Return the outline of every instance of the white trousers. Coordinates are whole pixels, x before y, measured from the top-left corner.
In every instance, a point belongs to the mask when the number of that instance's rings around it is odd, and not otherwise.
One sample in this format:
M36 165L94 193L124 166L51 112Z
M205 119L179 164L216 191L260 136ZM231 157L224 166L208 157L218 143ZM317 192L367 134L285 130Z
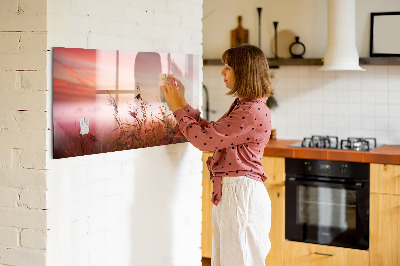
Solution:
M212 257L211 262L212 266L261 266L265 265L265 259L271 247L269 235L271 224L271 202L267 191L263 183L244 176L238 177L222 177L222 195L221 200L217 206L213 206L212 217L213 228L212 247Z

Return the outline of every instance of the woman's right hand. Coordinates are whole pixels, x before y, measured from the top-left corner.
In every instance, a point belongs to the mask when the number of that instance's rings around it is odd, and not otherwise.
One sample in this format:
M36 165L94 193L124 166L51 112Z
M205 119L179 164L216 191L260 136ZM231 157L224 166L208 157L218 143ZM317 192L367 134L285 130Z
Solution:
M176 82L177 87L179 88L178 92L179 102L183 109L184 108L185 108L187 104L187 102L184 95L185 89L183 85L180 80L176 79L171 73L168 77L171 81Z

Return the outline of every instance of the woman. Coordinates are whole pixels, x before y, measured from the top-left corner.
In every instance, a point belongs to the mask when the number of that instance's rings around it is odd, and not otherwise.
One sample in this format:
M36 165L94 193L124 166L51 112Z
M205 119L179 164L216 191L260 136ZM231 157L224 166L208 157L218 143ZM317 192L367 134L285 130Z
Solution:
M213 184L213 193L212 197L213 207L213 240L212 265L232 266L237 265L265 265L265 259L270 249L269 235L271 219L271 203L266 189L263 183L266 179L261 162L264 149L269 140L271 127L270 111L266 105L266 100L272 93L268 64L266 58L260 49L251 45L244 45L226 50L222 56L222 61L225 65L221 72L225 85L229 90L227 95L232 95L237 97L228 111L217 122L208 122L200 117L200 112L188 105L184 97L184 86L177 80L170 75L162 88L167 103L179 124L179 129L183 134L194 146L203 151L215 151L213 156L208 159L207 164Z

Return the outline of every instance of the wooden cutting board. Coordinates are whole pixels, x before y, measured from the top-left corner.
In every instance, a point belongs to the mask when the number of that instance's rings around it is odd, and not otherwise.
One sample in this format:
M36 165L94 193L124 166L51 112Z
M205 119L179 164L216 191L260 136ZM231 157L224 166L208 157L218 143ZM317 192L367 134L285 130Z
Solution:
M231 31L231 48L235 47L239 44L249 43L248 42L249 31L241 26L242 17L240 16L238 16L238 26L236 29L232 30Z

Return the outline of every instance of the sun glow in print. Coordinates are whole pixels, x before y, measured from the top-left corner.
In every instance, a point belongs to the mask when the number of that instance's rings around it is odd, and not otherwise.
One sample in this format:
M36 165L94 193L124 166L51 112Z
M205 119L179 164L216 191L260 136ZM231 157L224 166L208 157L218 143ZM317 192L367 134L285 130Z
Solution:
M132 149L179 143L187 140L176 135L176 122L171 112L164 101L163 94L159 87L160 75L169 73L181 80L185 87L185 95L188 101L193 107L198 108L199 74L199 56L195 55L166 53L123 51L54 47L53 52L53 158L63 158Z

